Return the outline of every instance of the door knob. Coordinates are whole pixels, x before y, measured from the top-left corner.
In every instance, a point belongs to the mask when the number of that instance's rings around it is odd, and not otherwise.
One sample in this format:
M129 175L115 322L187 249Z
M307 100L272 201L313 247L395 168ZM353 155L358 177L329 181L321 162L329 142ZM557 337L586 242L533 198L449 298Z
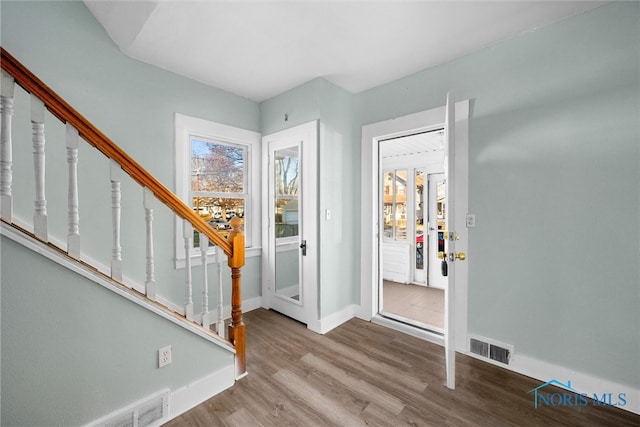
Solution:
M455 254L455 258L461 261L464 261L466 258L466 254L463 252L459 252Z
M306 240L302 240L302 242L299 247L302 249L302 255L305 256L306 256L307 245Z

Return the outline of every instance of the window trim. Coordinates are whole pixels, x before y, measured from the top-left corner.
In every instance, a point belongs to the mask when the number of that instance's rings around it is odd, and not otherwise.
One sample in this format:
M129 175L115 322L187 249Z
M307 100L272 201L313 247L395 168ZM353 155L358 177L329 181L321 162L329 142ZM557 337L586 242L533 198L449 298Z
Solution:
M174 114L175 141L175 193L182 201L191 206L190 192L191 174L191 139L192 135L217 141L246 147L247 151L246 171L247 175L247 199L245 209L245 255L248 257L261 255L261 194L260 190L261 164L261 134L256 132L178 113ZM176 216L174 232L176 269L184 268L185 264L184 247L184 240L182 236L182 220ZM194 248L190 256L192 265L197 265L201 262L199 249ZM211 247L208 252L208 263L214 261L215 247Z

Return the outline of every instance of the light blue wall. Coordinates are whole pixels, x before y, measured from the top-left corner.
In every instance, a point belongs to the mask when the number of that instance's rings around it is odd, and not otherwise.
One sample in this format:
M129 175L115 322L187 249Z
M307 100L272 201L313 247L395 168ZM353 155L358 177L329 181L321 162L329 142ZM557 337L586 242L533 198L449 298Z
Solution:
M265 101L260 104L261 132L263 135L267 135L315 120L320 119L320 113L319 92L322 79L315 79L277 96Z
M167 386L175 389L234 362L232 356L222 354L198 338L65 271L59 271L48 262L2 238L2 425L77 425L91 421ZM253 102L125 57L81 2L1 2L1 45L169 188L174 190L174 111L250 130L260 129L259 106ZM111 255L111 235L109 163L104 156L81 141L79 156L80 229L83 253L108 267ZM34 187L29 98L22 90L16 92L13 141L15 217L30 222L33 214ZM65 242L67 209L66 181L67 171L64 127L48 113L46 119L47 195L50 237ZM122 247L125 276L143 284L145 277L144 215L141 188L125 175L122 185ZM157 202L154 213L155 273L159 295L179 306L184 302L184 270L174 270L174 216ZM243 271L243 298L260 296L260 258L248 258ZM174 345L174 364L168 369L155 369L158 348L168 344ZM200 308L201 272L194 269L194 306ZM224 274L227 305L230 300L229 269ZM216 307L217 292L210 292L210 307ZM210 286L216 286L215 269L210 269Z
M360 144L353 139L352 125L353 121L353 95L325 80L320 80L320 109L320 192L319 196L321 256L320 275L321 290L320 301L320 314L321 318L340 311L350 304L359 304L359 276L360 272L359 229L360 222L357 215L359 203L359 178L355 173L358 169ZM329 220L326 216L327 210L331 211Z
M232 94L190 80L129 58L122 54L81 1L37 2L12 2L2 1L2 45L7 50L129 154L133 158L171 190L175 189L174 113L178 112L254 131L260 130L260 113L258 104ZM108 266L111 255L111 202L108 159L81 141L79 157L80 228L83 253ZM46 119L47 159L47 195L51 237L66 241L66 156L64 127L49 114ZM34 185L28 97L18 91L14 119L14 187L16 216L29 221L33 212ZM125 175L122 186L122 245L124 274L140 284L145 282L144 214L141 188ZM174 269L175 248L173 214L156 202L154 211L155 274L160 295L180 306L184 298L184 271ZM260 295L260 258L249 258L243 270L243 294L245 299ZM194 295L200 295L202 282L194 272ZM218 293L210 291L210 306L215 306ZM216 284L214 268L210 270L210 285Z
M318 236L319 251L318 286L319 316L323 318L359 301L359 257L357 227L353 225L359 223L354 215L359 203L355 162L359 162L358 157L359 144L355 144L352 135L353 95L323 79L319 78L261 103L262 133L266 135L314 120L319 120L319 144L317 158L319 172L318 185L319 227ZM326 219L326 210L331 210L330 220Z
M85 279L3 236L0 241L2 280L2 407L1 422L3 426L24 426L83 425L167 388L175 391L234 363L232 354L100 286L88 284ZM172 345L172 364L158 370L158 348Z
M517 353L637 388L640 384L640 278L639 266L640 98L640 3L616 2L582 15L530 32L465 57L357 95L355 99L355 125L358 130L363 125L443 105L447 90L454 89L457 99L471 99L469 210L477 216L477 227L469 230L469 331L513 345Z
M169 187L173 188L173 111L180 112L268 134L312 120L320 119L320 210L332 209L332 223L321 220L320 312L323 317L359 300L359 217L373 213L360 211L360 130L363 125L443 105L447 90L454 89L458 99L471 99L470 146L470 211L477 215L477 227L469 231L469 331L515 345L516 353L635 387L640 384L640 269L639 191L640 171L640 53L640 4L633 2L615 2L588 13L528 33L451 62L353 96L319 78L259 105L134 61L121 54L86 9L79 3L2 2L2 44ZM108 182L89 175L107 173L108 164L81 151L82 195L100 188L103 195L81 208L99 216L109 205ZM168 214L157 213L157 225L167 236L159 236L156 264L171 265L173 258L173 223ZM244 270L245 297L259 295L260 263L255 257ZM140 198L133 189L124 199L134 225L123 226L134 237L142 220L132 218L139 213ZM109 257L109 249L97 247L95 236L109 233L84 229L82 242L99 258ZM182 272L161 271L177 284L162 291L180 301ZM145 256L135 237L124 248L133 259ZM34 193L27 174L13 181L28 194ZM351 259L336 256L352 248ZM5 287L1 325L5 328ZM17 164L32 162L28 152ZM18 212L30 212L31 206L18 206ZM101 219L108 230L110 217ZM3 330L3 368L5 347Z

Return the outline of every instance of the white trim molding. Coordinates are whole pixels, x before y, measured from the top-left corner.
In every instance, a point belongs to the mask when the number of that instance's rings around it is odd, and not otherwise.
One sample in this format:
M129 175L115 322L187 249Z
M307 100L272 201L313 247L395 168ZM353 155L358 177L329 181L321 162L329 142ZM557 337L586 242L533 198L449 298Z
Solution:
M371 124L362 127L361 154L361 196L363 212L378 212L379 189L376 184L379 180L378 141L430 130L444 126L445 118L445 106ZM361 294L360 309L356 316L365 320L370 320L377 314L378 294L374 290L379 275L379 248L378 241L379 227L377 215L370 216L364 215L361 219ZM468 210L468 160L470 100L463 100L455 103L456 167L456 224L465 224L466 215ZM456 267L455 305L455 346L458 351L465 351L466 345L468 312L467 307L468 285L468 262L459 262ZM457 251L468 253L468 236L465 230L460 230L460 240L456 242Z
M107 278L104 273L99 273L84 264L78 263L59 251L40 241L27 236L4 222L0 222L0 234L43 256L48 259L113 292L165 319L193 333L210 342L235 354L235 348L230 344L209 334L195 323L182 320L152 301L139 296L140 292L136 292L134 287L130 289L124 285L120 285ZM168 305L169 310L174 308Z
M570 382L572 392L583 394L592 399L595 393L599 396L605 394L612 393L614 398L623 392L626 401L625 405L616 407L640 415L640 388L635 388L631 386L596 377L588 373L582 372L537 359L521 354L513 355L508 366L481 357L469 352L464 352L469 356L538 380L543 384L554 379L561 383ZM562 388L562 384L554 383L556 385ZM533 406L533 394L531 398ZM523 393L530 391L526 389Z
M315 332L322 334L325 334L337 327L353 318L360 309L359 305L352 304L345 307L339 311L326 316L318 321L315 327L318 329L311 329Z
M229 365L207 376L177 390L171 392L169 411L169 420L170 420L184 413L214 396L226 390L235 384L235 365Z
M246 167L248 192L247 205L245 209L245 217L248 221L245 227L246 247L246 256L259 256L261 252L261 181L261 133L231 126L203 119L175 113L174 119L175 135L175 194L190 207L192 201L188 200L190 192L191 164L191 150L190 135L196 135L213 139L222 143L241 145L247 149L247 162ZM182 237L182 227L180 218L176 217L175 224L175 257L176 269L185 268L185 260ZM192 261L198 263L200 258L199 250L195 247L192 252ZM213 262L213 247L208 251L207 262Z

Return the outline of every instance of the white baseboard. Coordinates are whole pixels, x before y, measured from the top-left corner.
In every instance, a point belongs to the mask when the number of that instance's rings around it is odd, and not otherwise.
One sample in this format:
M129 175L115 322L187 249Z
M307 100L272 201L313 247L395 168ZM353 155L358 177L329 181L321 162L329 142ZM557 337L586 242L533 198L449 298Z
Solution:
M243 312L248 312L262 307L262 298L260 295L259 297L255 297L250 299L244 300L242 304ZM229 316L230 314L230 306L229 308Z
M345 307L342 310L320 319L312 330L320 334L324 334L339 326L345 322L353 318L359 310L359 305L352 304Z
M163 414L160 423L164 424L170 420L177 417L209 399L233 386L235 382L235 366L232 364L222 368L217 371L176 390L171 390L167 389L126 406L115 411L87 425L88 426L99 426L104 425L115 420L121 420L124 416L128 416L135 409L150 401L158 398L164 396Z
M177 390L171 392L169 408L169 420L178 416L200 404L214 396L231 387L235 381L235 369L234 365L230 365L219 370L208 376Z
M543 384L554 379L563 384L571 383L572 392L585 395L592 399L595 393L599 396L610 393L616 398L620 393L624 393L626 402L624 406L615 407L640 415L640 389L630 386L599 378L587 373L577 371L569 368L556 365L521 354L514 354L508 365L492 361L469 352L462 352L471 357L538 380ZM562 388L560 384L553 384ZM532 406L534 397L532 393ZM528 390L522 392L528 393Z

